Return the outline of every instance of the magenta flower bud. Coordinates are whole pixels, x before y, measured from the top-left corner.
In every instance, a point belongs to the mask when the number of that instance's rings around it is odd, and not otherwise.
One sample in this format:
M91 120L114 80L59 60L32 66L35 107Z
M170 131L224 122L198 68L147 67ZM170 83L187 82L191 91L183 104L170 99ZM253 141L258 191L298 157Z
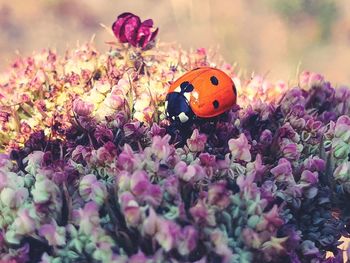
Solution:
M150 134L152 137L157 136L163 137L166 133L166 129L162 127L160 127L157 123L153 123L151 128L150 130Z
M141 23L141 21L139 17L131 13L124 13L119 15L116 21L112 24L112 29L117 39L122 43L128 43L135 47L141 47L142 49L146 48L148 44L154 40L158 32L158 28L156 29L153 28L153 19L148 19Z
M310 170L312 172L317 171L321 172L325 170L326 166L325 162L324 160L319 158L320 157L314 156L316 157L311 157L307 158L304 162L305 169Z
M79 193L82 198L86 201L88 201L92 200L99 204L100 205L102 205L104 201L107 196L107 190L105 184L97 180L96 176L92 174L89 174L84 176L79 185Z
M148 44L154 40L157 35L159 30L158 28L154 29L153 26L153 21L150 19L146 20L141 24L141 25L138 31L137 37L137 41L139 46L144 49Z
M94 108L94 105L90 103L86 102L85 102L79 98L73 101L73 111L79 116L89 116L92 112Z
M199 132L196 128L189 139L187 139L187 144L190 151L195 152L200 152L204 150L207 139L206 135L204 134L199 134Z

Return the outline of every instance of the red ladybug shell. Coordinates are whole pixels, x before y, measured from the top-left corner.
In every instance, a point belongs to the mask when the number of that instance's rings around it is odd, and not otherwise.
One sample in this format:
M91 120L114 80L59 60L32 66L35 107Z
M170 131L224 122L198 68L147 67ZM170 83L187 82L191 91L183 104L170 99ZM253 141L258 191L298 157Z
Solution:
M168 93L175 92L180 92L180 88L181 84L192 85L191 88L192 91L186 94L186 97L192 110L197 117L208 118L220 115L231 108L236 102L237 93L236 88L231 78L225 73L219 69L208 67L202 67L188 72L175 81L170 87Z

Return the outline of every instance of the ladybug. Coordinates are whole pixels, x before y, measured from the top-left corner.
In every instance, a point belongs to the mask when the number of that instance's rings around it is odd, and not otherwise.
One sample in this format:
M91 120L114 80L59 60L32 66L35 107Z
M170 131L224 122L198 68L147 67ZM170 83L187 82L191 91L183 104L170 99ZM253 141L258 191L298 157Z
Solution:
M175 81L169 88L165 103L166 115L169 120L174 124L179 125L185 125L191 123L196 119L203 118L210 118L215 117L229 110L232 106L236 104L237 93L236 88L231 78L224 72L218 69L210 67L201 67L188 72Z

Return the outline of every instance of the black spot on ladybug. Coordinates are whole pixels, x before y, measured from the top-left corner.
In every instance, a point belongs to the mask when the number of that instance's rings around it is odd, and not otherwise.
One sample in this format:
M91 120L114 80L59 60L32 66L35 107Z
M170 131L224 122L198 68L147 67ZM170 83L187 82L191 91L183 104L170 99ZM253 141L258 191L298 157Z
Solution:
M211 83L216 86L217 86L219 82L217 78L214 76L213 75L210 79Z
M182 93L187 92L192 92L194 88L192 84L191 84L187 81L184 82L180 84L181 91Z
M219 106L219 102L216 100L214 100L213 103L214 108L217 109Z
M237 91L235 85L233 83L233 91L235 96L237 97Z

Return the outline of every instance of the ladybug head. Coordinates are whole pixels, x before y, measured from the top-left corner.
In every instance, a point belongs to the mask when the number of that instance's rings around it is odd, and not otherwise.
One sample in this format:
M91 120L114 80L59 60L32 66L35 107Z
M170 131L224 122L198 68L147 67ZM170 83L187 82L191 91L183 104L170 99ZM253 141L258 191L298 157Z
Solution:
M167 118L173 123L180 125L186 125L190 123L194 120L195 116L195 115L192 110L187 99L183 94L184 93L176 92L170 92L172 93L168 93L166 99L165 103L166 113Z

